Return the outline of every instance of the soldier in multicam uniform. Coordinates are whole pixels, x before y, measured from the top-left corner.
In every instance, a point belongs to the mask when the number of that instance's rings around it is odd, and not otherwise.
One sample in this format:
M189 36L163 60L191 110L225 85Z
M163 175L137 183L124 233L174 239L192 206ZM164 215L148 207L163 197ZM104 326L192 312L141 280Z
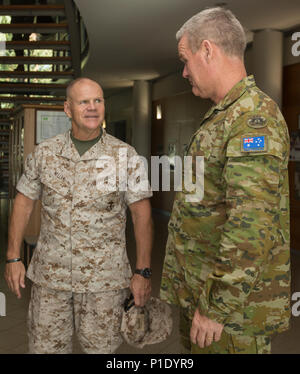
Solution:
M202 201L189 202L189 192L184 189L176 195L169 226L169 232L161 286L161 298L180 307L180 329L183 345L192 353L271 353L271 340L272 334L288 329L290 314L289 197L288 182L289 137L286 123L275 102L256 86L253 76L247 76L243 61L246 39L242 26L230 11L219 7L204 10L187 21L177 34L179 55L184 64L183 77L189 79L194 95L211 99L215 104L204 117L197 132L192 136L187 153L195 161L197 156L204 156L204 191ZM196 179L193 169L194 184Z
M41 197L41 231L27 274L33 282L28 319L30 353L70 353L72 349L72 337L74 326L82 348L87 353L113 353L123 341L120 332L123 302L128 295L129 285L137 305L142 307L150 296L151 289L150 274L150 261L152 242L152 224L150 202L151 193L148 181L140 188L144 174L142 162L131 162L133 157L138 157L133 147L105 133L101 126L105 113L103 91L97 83L87 78L79 78L68 85L65 112L71 118L72 130L40 143L27 158L24 172L17 186L17 194L11 219L5 276L10 289L20 298L20 286L24 288L25 269L20 259L20 248L23 234L35 201ZM125 230L127 205L132 213L137 249L136 274L132 275L126 251ZM116 186L105 184L110 177L116 175ZM119 179L127 170L128 189L124 188L124 179ZM114 165L118 168L111 174ZM121 159L120 154L128 156Z

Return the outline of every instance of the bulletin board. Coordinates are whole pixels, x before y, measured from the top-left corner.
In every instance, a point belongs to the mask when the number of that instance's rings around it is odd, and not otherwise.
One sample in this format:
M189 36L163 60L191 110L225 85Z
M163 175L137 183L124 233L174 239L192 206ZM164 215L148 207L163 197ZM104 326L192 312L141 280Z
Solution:
M67 116L64 111L41 110L37 110L36 113L36 133L35 131L36 137L35 141L37 145L38 144L43 141L47 139L65 132L72 127L71 126L70 120Z

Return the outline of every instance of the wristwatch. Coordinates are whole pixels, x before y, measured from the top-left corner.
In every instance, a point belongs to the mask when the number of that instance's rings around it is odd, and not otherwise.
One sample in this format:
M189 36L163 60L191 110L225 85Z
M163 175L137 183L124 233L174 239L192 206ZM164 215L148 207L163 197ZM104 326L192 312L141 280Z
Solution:
M144 268L142 269L137 269L135 270L135 274L139 274L143 276L145 278L150 278L152 274L152 270L149 268Z

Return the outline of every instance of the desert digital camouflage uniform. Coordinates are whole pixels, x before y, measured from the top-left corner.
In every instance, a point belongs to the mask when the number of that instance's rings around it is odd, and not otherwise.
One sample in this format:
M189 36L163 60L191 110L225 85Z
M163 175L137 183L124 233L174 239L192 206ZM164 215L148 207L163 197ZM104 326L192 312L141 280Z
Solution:
M27 277L31 279L35 285L50 290L63 291L66 295L88 293L111 292L129 287L132 274L127 255L125 233L127 205L151 196L150 188L135 190L135 181L144 182L139 177L143 166L133 160L137 155L133 147L103 132L101 139L80 157L70 137L70 130L64 134L58 135L39 144L27 158L24 173L17 185L17 190L33 200L41 198L41 230L33 256L27 272ZM110 168L103 188L99 188L99 176L107 173L107 165L103 156L111 158L116 166L116 190L110 191L109 184ZM127 171L127 177L119 179ZM126 192L124 187L124 183L129 186Z
M180 306L190 323L196 308L205 316L224 325L225 334L261 338L268 344L268 336L288 329L290 314L289 196L288 183L289 136L285 121L276 104L256 86L253 76L249 76L234 86L221 102L211 108L205 116L198 131L192 137L187 154L193 157L194 165L196 156L204 156L204 195L201 202L187 202L186 197L191 193L185 190L177 193L169 225L169 233L162 278L161 293L162 299ZM245 151L244 142L257 140L259 136L265 143L261 150ZM195 183L195 169L193 175Z
M106 291L93 293L73 293L70 291L59 291L47 288L41 287L33 283L31 291L31 300L29 304L28 318L27 322L29 334L29 353L42 354L68 354L72 353L73 338L72 338L74 329L76 332L77 338L83 351L89 354L112 354L122 344L123 340L120 330L123 309L122 305L128 294L128 289Z

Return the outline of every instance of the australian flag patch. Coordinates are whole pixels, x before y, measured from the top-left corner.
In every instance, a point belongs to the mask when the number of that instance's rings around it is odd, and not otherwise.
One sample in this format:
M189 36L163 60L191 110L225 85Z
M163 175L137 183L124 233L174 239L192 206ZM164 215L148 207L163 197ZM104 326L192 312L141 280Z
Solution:
M264 136L256 136L242 137L242 152L249 152L266 151L267 147L267 139L266 135L262 135Z

